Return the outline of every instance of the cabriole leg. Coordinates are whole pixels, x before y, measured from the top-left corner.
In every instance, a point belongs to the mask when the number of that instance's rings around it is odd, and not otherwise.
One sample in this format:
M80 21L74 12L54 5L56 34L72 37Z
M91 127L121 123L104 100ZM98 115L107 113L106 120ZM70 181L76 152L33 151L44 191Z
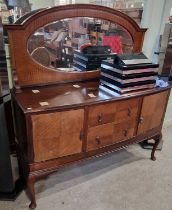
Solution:
M28 191L30 198L31 202L29 206L30 209L35 209L36 207L35 191L34 187L35 181L36 181L34 177L28 177L27 186Z
M151 156L151 160L155 161L156 160L155 153L156 150L158 145L159 144L161 139L162 139L162 134L160 134L160 135L154 138L155 142L152 149Z

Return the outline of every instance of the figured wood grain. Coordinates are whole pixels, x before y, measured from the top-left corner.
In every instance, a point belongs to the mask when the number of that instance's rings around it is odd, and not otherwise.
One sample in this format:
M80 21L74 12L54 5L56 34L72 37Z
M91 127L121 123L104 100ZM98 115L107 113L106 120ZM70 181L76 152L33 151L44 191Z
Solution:
M88 126L90 127L99 125L112 122L114 121L114 117L116 112L116 103L108 103L106 104L105 104L93 106L89 108L88 121Z
M80 131L82 130L78 130L78 132L74 133L66 134L62 134L60 138L59 145L58 156L61 157L74 154L81 153L82 151L82 140L80 138ZM78 118L78 123L81 123L82 126L82 123Z
M84 109L80 109L78 110L74 110L63 112L58 112L46 114L36 115L32 115L33 142L34 156L34 161L44 161L50 159L68 155L81 152L82 150L82 142L80 139L80 133L83 129Z
M65 156L62 158L58 158L50 160L43 162L39 162L31 163L30 165L30 169L31 173L33 173L39 171L39 169L42 174L42 171L49 170L53 168L56 170L58 169L56 168L62 167L66 165L70 165L72 163L78 162L81 160L89 159L93 157L97 157L97 155L101 155L117 149L118 150L120 146L121 148L121 149L125 146L147 139L151 139L152 138L156 135L160 133L160 127L158 127L158 128L150 130L147 132L134 137L134 138L123 141L118 142L105 147L102 147L96 150L92 150L88 152L82 153L77 154L72 156Z
M106 124L93 127L88 129L87 144L87 149L88 151L99 148L103 146L108 146L106 145L112 144L112 139L114 128L114 127L113 123L110 123Z
M90 107L88 116L88 124L87 147L87 151L95 149L124 140L128 139L133 137L136 132L138 119L139 115L140 101L141 99L142 98L138 97L133 99L104 104L92 106Z
M140 122L138 128L138 134L140 134L147 131L157 127L161 125L163 116L166 108L167 100L169 93L169 91L163 91L163 92L155 94L149 96L145 96L143 100L141 113L140 118Z
M138 114L139 105L140 103L141 97L139 97L132 99L118 102L116 103L117 108L116 110L114 122L116 123L125 122L131 120L132 118L136 118Z
M20 164L30 169L22 172L27 175L30 186L28 189L34 189L33 183L30 183L29 181L32 177L36 181L54 172L58 169L69 164L114 150L118 150L131 144L154 138L156 142L161 135L161 124L162 123L168 98L170 87L164 88L157 88L128 96L114 97L108 97L104 95L100 100L98 98L90 99L86 96L86 88L81 89L80 91L83 95L79 99L83 106L82 110L75 100L78 98L73 99L67 95L60 98L64 101L58 105L58 96L65 92L67 89L61 92L64 86L60 87L56 86L55 90L43 88L45 92L38 96L38 100L47 98L51 105L44 109L32 112L33 111L25 113L25 109L22 105L24 100L29 106L29 100L25 92L25 90L32 99L31 89L24 90L16 95L20 95L20 100L16 100L16 105L21 107L21 110L26 117L22 119L27 121L27 133L25 144L30 148L27 152L25 151L20 152ZM163 103L164 109L160 110L161 116L161 122L159 125L154 128L146 130L136 135L136 129L138 125L138 117L140 113L140 107L142 100L146 105L150 98L150 102L146 109L151 112L155 112L153 107L150 111L149 107L153 106L156 100L151 97L152 96L158 99L159 95L161 100L160 107ZM100 106L102 111L106 109L107 104L113 104L111 106L115 104L118 121L115 121L115 114L112 122L90 127L88 125L88 119L89 109ZM80 128L84 130L84 135L83 142L81 142L78 136ZM36 201L33 199L35 195L33 190L29 190L32 195L31 205ZM56 128L55 123L60 129L60 136ZM28 122L30 115L32 120L31 126ZM129 118L128 116L128 107L132 108L131 109ZM67 98L68 98L70 106L66 106ZM155 159L153 150L151 158ZM99 95L97 88L94 94ZM148 97L147 101L141 99ZM34 158L32 158L32 154L34 151ZM14 94L13 92L13 97L17 98ZM51 100L53 100L53 105L51 104ZM138 111L135 110L138 105ZM19 142L22 141L20 136ZM143 104L142 109L145 109ZM66 96L66 102L64 99ZM19 122L17 122L19 127Z
M130 119L119 123L118 124L114 124L114 129L112 142L114 143L126 140L127 139L129 139L133 137L135 133L135 131L137 127L137 117L134 117Z
M138 97L133 99L123 101L119 101L111 103L101 104L103 105L98 105L90 107L88 117L88 126L90 127L108 123L112 122L117 123L118 123L129 120L132 118L137 116L139 107L140 99L142 98Z

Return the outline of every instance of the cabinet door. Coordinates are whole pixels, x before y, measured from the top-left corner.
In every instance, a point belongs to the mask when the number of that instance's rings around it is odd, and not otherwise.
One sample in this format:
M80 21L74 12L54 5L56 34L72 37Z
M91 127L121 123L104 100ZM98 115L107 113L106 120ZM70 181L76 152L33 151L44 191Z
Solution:
M157 127L161 125L162 120L166 106L167 102L168 95L168 91L164 91L164 92L159 93L148 96L145 96L143 100L140 119L137 135L147 131Z
M80 133L83 129L84 113L84 109L76 110L61 112L57 112L45 114L36 115L32 115L31 119L32 121L33 142L34 154L34 161L43 161L55 158L73 154L78 153L82 151L82 142L80 138Z

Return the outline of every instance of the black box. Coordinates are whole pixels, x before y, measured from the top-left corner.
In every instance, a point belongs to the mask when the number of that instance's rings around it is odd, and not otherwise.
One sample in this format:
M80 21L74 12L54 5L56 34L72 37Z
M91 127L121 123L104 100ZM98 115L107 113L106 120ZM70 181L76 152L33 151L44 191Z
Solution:
M101 83L107 87L111 89L120 93L124 93L132 91L150 88L153 88L155 85L159 65L157 64L152 64L146 57L143 53L139 53L141 54L120 55L116 55L114 59L115 60L102 61L101 66Z

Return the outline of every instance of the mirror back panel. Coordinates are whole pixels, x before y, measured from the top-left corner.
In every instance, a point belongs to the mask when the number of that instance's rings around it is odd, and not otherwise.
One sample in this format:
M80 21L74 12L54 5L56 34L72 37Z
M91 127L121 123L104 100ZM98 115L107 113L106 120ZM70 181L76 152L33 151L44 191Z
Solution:
M60 6L42 10L30 15L24 17L13 25L7 25L12 57L12 63L14 83L16 88L20 88L24 87L53 84L68 82L90 80L88 79L98 78L100 73L99 68L89 71L83 71L81 72L76 69L77 63L76 64L75 54L79 51L83 49L83 46L92 45L107 47L112 55L116 53L140 52L141 50L144 37L145 29L141 29L136 22L126 15L116 10L109 8L95 5L79 4L72 5Z

